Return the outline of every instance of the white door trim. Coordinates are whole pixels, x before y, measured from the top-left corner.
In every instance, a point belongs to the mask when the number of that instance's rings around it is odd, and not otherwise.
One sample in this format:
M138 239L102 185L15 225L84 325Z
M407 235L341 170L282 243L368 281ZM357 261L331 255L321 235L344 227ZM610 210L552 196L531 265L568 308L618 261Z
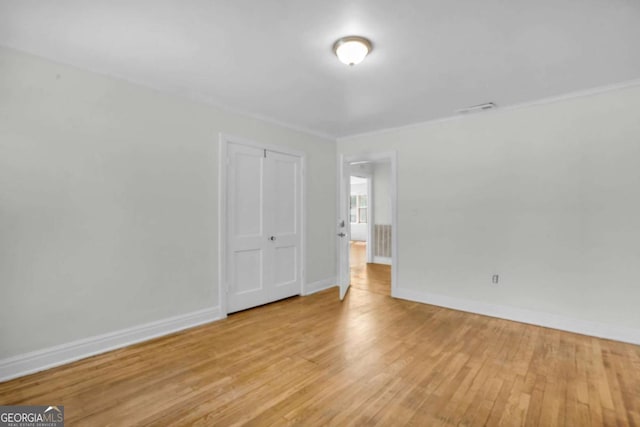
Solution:
M301 280L300 294L304 296L306 288L306 220L307 216L306 171L306 156L304 152L276 145L259 143L245 138L224 133L219 133L218 166L218 295L221 319L226 317L228 312L227 295L228 285L226 281L227 274L226 270L227 252L227 188L228 182L227 175L228 169L227 158L228 144L233 143L299 157L301 161L302 189L301 206L301 246L300 250L301 260L298 273Z
M374 217L374 202L375 204L373 189L373 175L369 174L367 177L367 199L368 203L367 214L367 234L366 257L366 262L371 264L374 260L374 253L373 249L374 245L373 239L374 241L373 225L375 220Z
M348 155L338 154L338 186L337 203L338 213L337 218L340 218L340 203L342 198L351 196L347 190L340 182L341 172L344 168L344 165L359 161L369 161L373 162L384 161L390 161L390 184L391 206L392 243L391 294L392 297L398 297L398 273L399 269L398 256L398 235L397 206L397 151L389 151L387 152L370 152ZM348 257L341 256L340 245L339 239L337 239L338 272L348 271L349 267L348 262Z

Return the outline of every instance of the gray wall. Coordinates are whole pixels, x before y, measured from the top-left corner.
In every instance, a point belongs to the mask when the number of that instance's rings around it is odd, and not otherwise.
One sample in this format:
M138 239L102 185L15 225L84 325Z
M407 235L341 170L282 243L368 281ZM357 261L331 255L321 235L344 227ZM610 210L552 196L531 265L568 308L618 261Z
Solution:
M542 312L640 330L640 165L640 85L607 92L515 109L502 110L338 140L338 151L346 155L394 150L398 152L398 288L465 300ZM502 278L499 285L491 285L491 274L500 274Z
M374 224L391 224L391 206L390 183L390 163L388 162L374 164L373 169L374 216Z
M0 47L0 358L6 357L218 305L217 260L218 186L218 132L224 132L264 143L280 145L304 151L307 155L308 222L307 231L307 283L335 277L335 142L154 91L117 80L54 63Z
M19 53L0 47L0 359L217 305L217 136L219 131L307 152L308 163L307 283L335 276L335 142ZM639 329L640 271L640 86L605 93L519 109L500 111L339 140L338 151L347 155L375 151L398 150L399 288L545 312ZM489 283L494 272L503 278L498 286Z

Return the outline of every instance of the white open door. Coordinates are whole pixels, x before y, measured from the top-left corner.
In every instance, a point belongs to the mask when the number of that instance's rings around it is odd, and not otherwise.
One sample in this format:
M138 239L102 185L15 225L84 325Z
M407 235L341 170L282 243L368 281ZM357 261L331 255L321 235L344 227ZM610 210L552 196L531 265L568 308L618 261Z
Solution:
M338 225L337 230L339 265L338 279L340 300L343 300L350 286L350 189L350 168L349 164L344 162L342 154L339 158L339 165L340 177L339 182Z

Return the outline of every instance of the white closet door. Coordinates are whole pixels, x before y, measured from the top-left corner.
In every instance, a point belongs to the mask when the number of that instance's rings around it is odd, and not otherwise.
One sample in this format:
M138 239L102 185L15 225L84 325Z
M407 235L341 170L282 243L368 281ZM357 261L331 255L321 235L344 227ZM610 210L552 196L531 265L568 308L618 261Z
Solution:
M299 157L267 151L265 171L265 181L268 189L265 204L265 218L270 233L269 242L271 246L268 252L269 259L268 263L272 266L269 272L272 276L269 281L271 285L272 301L292 296L300 293L301 285L300 269L301 245L301 199L302 195L301 182L301 161Z
M299 294L301 287L300 267L301 243L301 158L238 144L230 143L228 147L227 229L227 277L228 313L235 312Z
M269 298L269 289L265 281L270 265L267 261L267 251L270 247L265 228L264 211L265 185L264 175L265 165L264 150L237 144L228 144L228 190L227 199L228 203L227 230L228 239L227 256L228 312L234 312L265 303Z

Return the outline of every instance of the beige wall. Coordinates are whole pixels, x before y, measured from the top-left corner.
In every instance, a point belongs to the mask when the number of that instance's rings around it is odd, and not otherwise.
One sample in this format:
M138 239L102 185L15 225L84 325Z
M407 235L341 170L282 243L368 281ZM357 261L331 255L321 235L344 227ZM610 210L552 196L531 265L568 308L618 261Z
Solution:
M521 108L502 110L338 140L338 152L346 155L394 150L398 152L398 221L399 245L398 286L416 295L429 293L459 300L510 307L640 330L640 161L640 85L603 93ZM491 283L492 274L500 274L501 281L497 286Z
M335 277L335 142L154 91L119 80L71 68L0 47L0 358L7 357L218 305L217 257L218 191L218 132L304 151L307 156L307 283Z

